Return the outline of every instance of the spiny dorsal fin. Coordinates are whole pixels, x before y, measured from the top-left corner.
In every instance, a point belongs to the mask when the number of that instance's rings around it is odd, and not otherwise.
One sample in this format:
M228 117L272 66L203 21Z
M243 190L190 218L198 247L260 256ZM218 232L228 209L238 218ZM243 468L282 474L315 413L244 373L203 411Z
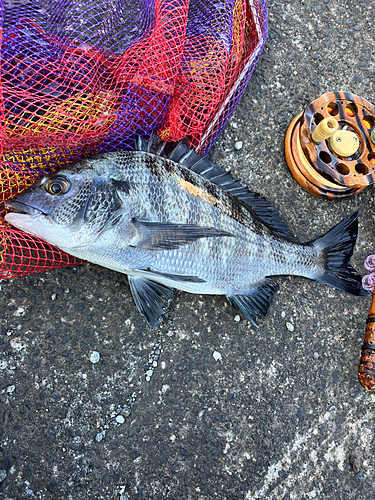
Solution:
M278 213L272 207L269 202L260 195L251 191L233 179L231 173L224 170L218 165L214 165L211 161L208 155L202 156L198 155L194 150L190 148L186 139L175 143L166 143L162 141L156 136L152 136L148 141L141 139L136 139L136 149L158 155L169 159L187 168L203 177L232 195L239 200L265 225L270 229L275 236L284 238L290 241L296 241L296 239L289 231L285 223L283 223Z

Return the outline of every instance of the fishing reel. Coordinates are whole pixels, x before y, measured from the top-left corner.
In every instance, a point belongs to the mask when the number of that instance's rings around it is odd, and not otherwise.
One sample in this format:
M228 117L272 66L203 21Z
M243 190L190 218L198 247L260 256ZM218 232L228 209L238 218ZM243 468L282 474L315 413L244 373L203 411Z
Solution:
M349 198L356 195L375 182L375 107L365 99L347 92L328 92L309 104L305 110L294 118L288 128L285 139L285 155L287 164L295 180L308 192L318 197L329 199Z

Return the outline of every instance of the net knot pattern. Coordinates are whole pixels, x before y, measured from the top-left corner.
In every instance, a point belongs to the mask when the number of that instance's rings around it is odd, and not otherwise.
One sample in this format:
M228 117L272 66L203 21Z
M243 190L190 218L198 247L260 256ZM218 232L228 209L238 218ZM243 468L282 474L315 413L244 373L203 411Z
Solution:
M267 34L267 10L265 0L122 0L104 2L97 0L0 0L1 51L0 110L0 279L81 263L77 259L40 240L13 228L4 221L4 203L34 183L37 179L62 167L94 154L133 148L135 135L148 138L154 133L166 141L177 141L186 137L191 147L201 154L209 152L234 110L243 93L263 48Z

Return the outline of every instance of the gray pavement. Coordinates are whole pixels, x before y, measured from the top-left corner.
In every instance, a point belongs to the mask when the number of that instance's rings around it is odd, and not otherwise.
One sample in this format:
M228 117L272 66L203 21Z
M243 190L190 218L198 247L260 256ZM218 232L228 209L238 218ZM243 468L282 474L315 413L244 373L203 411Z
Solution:
M136 310L128 286L121 275L91 264L1 281L0 426L0 497L6 499L104 499L113 500L170 499L367 500L375 500L375 396L361 388L357 380L357 370L370 298L357 298L303 278L276 277L279 287L266 318L260 318L258 331L221 297L199 296L177 293L160 328L151 330ZM300 241L312 240L355 210L361 209L360 231L353 262L362 275L365 256L375 252L373 186L352 199L334 202L318 199L303 191L292 178L284 160L283 138L290 120L324 92L345 89L374 102L374 1L343 2L336 0L269 1L270 36L244 97L214 149L214 157L252 189L268 198ZM238 152L233 146L238 140L244 144ZM92 356L95 350L100 355L97 364Z

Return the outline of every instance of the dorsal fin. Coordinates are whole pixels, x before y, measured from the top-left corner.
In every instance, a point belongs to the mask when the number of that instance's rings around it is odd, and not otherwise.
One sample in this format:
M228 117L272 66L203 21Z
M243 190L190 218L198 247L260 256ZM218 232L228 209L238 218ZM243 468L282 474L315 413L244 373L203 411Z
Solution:
M291 241L296 241L295 237L290 233L287 227L282 221L279 215L271 206L269 202L260 195L252 192L246 187L242 186L239 182L234 180L230 172L227 172L218 165L214 165L211 161L208 155L201 156L188 146L188 142L186 138L176 143L168 143L161 141L157 136L153 136L148 140L137 137L135 146L137 150L148 152L167 158L187 168L203 177L241 201L243 205L265 225L272 231L275 236L281 237Z
M140 151L146 152L150 152L151 150L152 145L153 141L153 137L152 137L148 140L138 135L135 138L135 142L134 147L135 145L135 150Z

